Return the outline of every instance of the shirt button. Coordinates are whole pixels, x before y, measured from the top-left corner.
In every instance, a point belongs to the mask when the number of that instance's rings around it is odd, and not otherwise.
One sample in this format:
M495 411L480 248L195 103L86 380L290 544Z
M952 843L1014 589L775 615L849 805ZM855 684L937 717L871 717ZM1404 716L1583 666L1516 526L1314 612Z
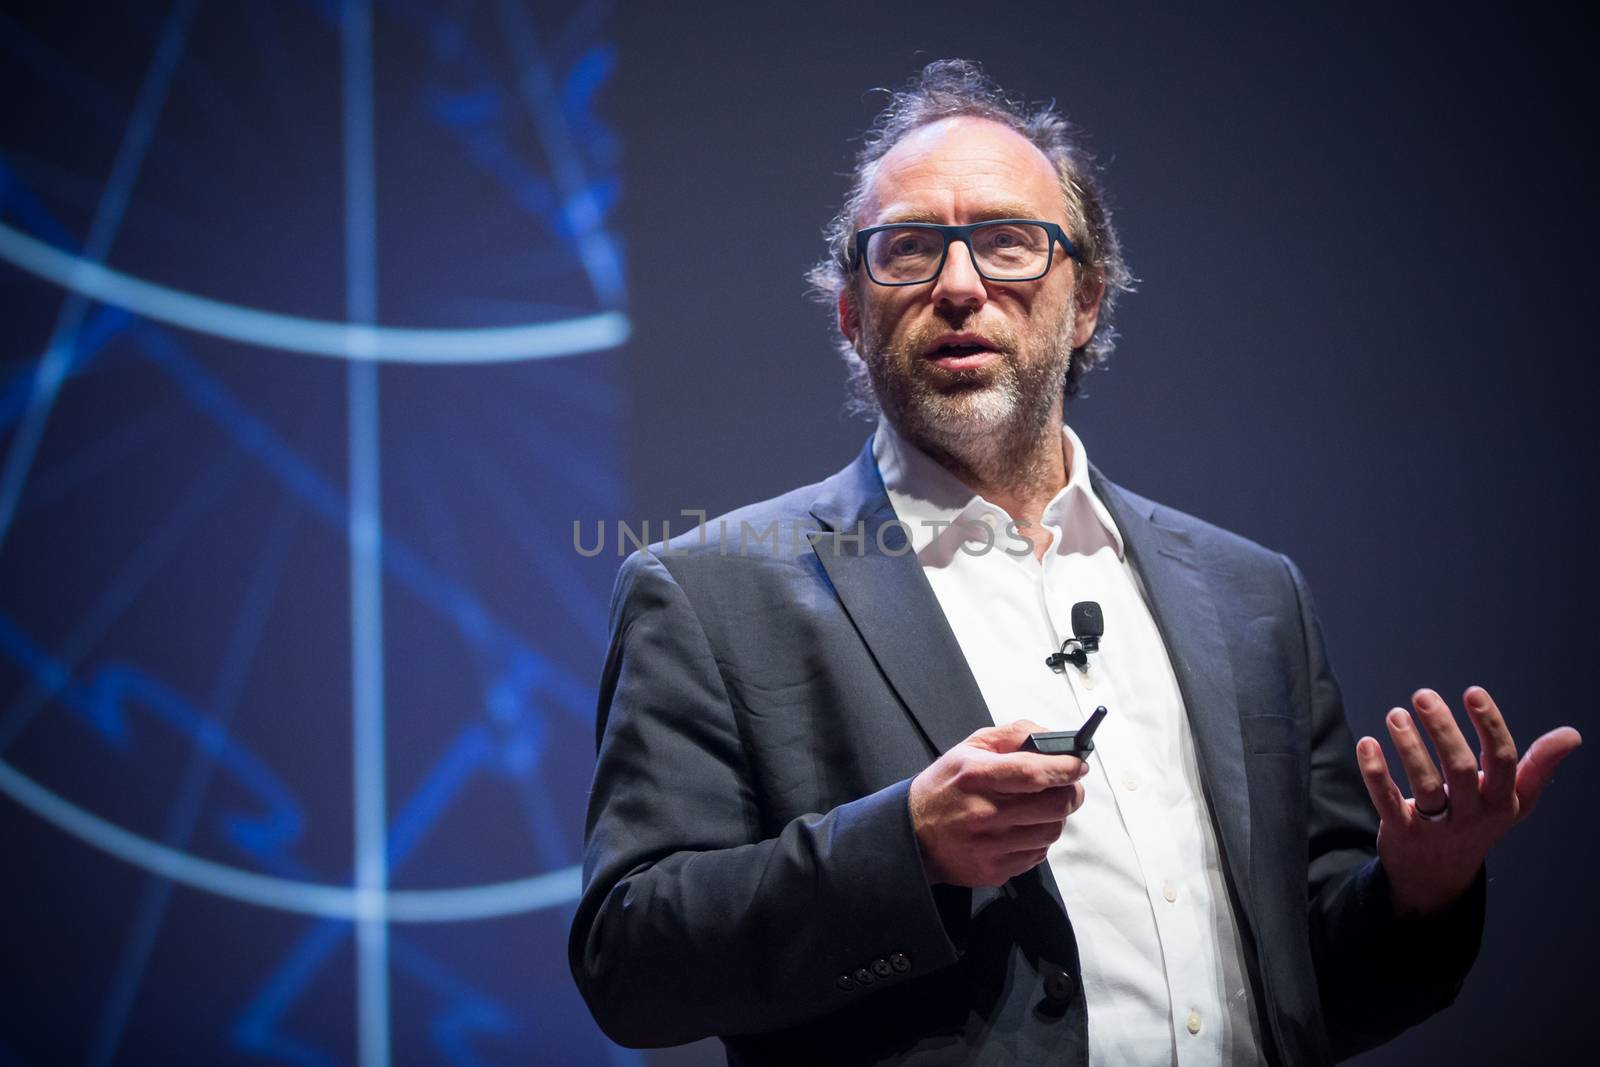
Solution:
M869 970L865 968L858 968L852 976L857 984L863 986L871 986L876 980L874 974Z
M1059 1005L1064 1005L1073 997L1076 986L1072 976L1063 970L1055 969L1049 969L1044 978L1044 991L1048 1000Z
M871 966L873 973L879 978L889 978L894 972L888 960L881 958L874 961Z
M1191 1010L1187 1017L1186 1023L1188 1031L1192 1034L1197 1034L1201 1031L1202 1022L1200 1014L1196 1010Z
M840 974L836 980L836 987L843 991L849 991L855 989L855 984L848 974Z
M907 973L911 968L911 962L905 954L897 953L892 955L889 959L890 967L897 973Z
M1139 783L1137 777L1130 772L1124 774L1121 779L1121 783L1126 790L1131 791L1137 790Z
M1163 897L1169 902L1175 902L1177 898L1178 892L1177 887L1169 881L1164 883L1162 890ZM1194 1019L1198 1016L1192 1016Z

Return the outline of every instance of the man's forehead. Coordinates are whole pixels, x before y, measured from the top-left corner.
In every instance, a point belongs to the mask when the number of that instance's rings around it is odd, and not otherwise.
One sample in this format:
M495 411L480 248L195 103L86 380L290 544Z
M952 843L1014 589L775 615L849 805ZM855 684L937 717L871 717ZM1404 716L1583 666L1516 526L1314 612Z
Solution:
M915 202L928 199L1003 200L1014 203L1037 203L1041 209L1059 204L1060 188L1056 173L1045 155L1021 134L992 120L960 115L918 127L897 143L875 166L867 186L862 222L866 223L884 211L930 206Z

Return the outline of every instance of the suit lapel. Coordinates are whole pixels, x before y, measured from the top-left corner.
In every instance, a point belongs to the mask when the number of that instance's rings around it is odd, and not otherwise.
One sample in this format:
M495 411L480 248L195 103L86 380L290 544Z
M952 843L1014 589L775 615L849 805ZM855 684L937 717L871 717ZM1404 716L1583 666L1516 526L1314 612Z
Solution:
M1242 897L1248 901L1250 844L1249 799L1235 680L1212 582L1186 531L1161 522L1152 503L1124 492L1091 468L1091 482L1123 534L1128 558L1143 583L1150 607L1171 659L1188 714L1205 792L1222 840L1224 858Z
M872 457L871 439L853 464L827 481L811 512L823 528L808 535L816 556L855 627L885 676L937 753L944 753L981 727L994 725L981 693L942 610L899 526L889 525L897 520Z

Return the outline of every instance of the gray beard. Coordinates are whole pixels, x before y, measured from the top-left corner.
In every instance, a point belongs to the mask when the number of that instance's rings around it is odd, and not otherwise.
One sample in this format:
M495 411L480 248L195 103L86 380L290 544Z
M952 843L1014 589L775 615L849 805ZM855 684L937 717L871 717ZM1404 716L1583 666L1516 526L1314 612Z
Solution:
M1052 335L1029 337L985 327L983 332L998 344L1002 359L988 368L942 375L937 386L920 355L938 334L963 327L938 321L935 329L910 333L898 344L886 345L873 327L863 331L861 353L881 412L901 435L944 465L987 484L1028 480L1035 469L1044 465L1048 449L1060 449L1060 410L1077 309L1069 303L1064 324Z

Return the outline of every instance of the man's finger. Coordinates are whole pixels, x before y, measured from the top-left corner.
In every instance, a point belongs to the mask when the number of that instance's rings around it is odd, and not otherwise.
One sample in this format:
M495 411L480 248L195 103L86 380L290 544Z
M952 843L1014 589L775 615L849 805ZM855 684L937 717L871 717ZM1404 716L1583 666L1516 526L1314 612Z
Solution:
M1552 778L1559 763L1583 742L1577 730L1569 726L1564 726L1543 735L1533 742L1517 767L1515 792L1518 799L1518 819L1524 818L1531 812L1544 788Z
M1481 788L1484 804L1497 811L1507 812L1513 809L1517 774L1517 748L1509 729L1494 701L1483 687L1473 686L1464 691L1463 700L1479 740L1483 775Z
M1022 874L1046 860L1048 856L1048 847L1007 854L1002 861L1003 865L1002 869L1006 879Z
M1396 706L1387 714L1386 724L1418 808L1423 811L1434 812L1444 809L1449 804L1443 780L1409 712Z
M1392 825L1401 826L1406 824L1408 814L1402 796L1391 775L1381 745L1373 738L1365 735L1357 744L1357 760L1362 777L1374 807L1383 821Z
M1462 733L1448 704L1432 689L1419 689L1412 698L1420 720L1432 741L1449 788L1449 802L1456 815L1470 815L1482 808L1478 759ZM1436 811L1441 805L1418 795L1418 802L1423 811Z
M1006 827L984 840L984 846L995 848L998 852L1007 853L1030 851L1051 846L1061 835L1062 823L1059 819L1049 822Z
M992 798L996 808L994 819L998 822L1007 822L1021 824L1059 820L1072 813L1083 801L1084 786L1080 783L1049 788L1035 793L1017 793L997 795Z
M1013 752L1018 751L1031 733L1046 732L1047 728L1029 719L1020 719L1004 725L981 728L968 737L964 743L995 752Z
M1048 755L1019 751L994 754L967 772L980 791L998 793L1037 793L1043 790L1069 785L1083 776L1087 769L1083 761L1068 755Z

